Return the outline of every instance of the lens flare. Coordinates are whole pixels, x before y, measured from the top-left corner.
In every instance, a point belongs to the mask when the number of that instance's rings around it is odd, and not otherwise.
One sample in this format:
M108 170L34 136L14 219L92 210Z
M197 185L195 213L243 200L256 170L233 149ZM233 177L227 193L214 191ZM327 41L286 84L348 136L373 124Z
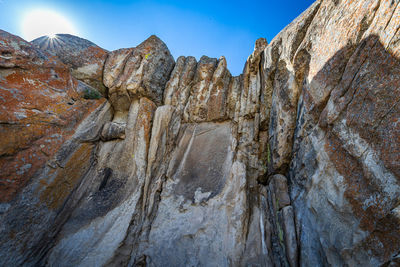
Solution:
M41 36L47 36L50 38L55 38L57 33L66 33L70 34L77 35L77 32L74 26L67 18L60 14L52 10L42 9L38 9L36 10L32 10L26 14L22 22L21 27L22 37L27 40L30 41Z

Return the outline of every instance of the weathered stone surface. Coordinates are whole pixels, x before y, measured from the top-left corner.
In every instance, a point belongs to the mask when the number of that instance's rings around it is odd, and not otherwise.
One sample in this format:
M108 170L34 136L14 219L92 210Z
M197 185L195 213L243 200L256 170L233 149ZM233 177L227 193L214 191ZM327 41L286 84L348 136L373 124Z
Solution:
M210 124L188 125L180 140L178 148L175 152L167 174L170 178L165 184L161 194L161 199L157 216L153 222L149 237L149 245L144 251L149 265L154 266L165 265L170 266L205 265L211 262L216 265L225 266L229 263L238 264L245 236L242 228L245 223L246 214L242 212L246 203L245 186L246 182L244 164L232 163L233 152L231 145L232 140L229 123L220 125ZM209 157L212 153L215 157Z
M67 34L58 34L53 37L43 36L36 39L31 42L40 49L47 52L52 55L57 57L60 61L67 65L71 70L72 75L76 78L86 83L99 90L104 96L106 93L106 89L103 83L103 71L104 65L108 52L88 40Z
M273 109L269 131L273 136L270 142L275 162L271 167L272 172L288 171L292 185L291 194L299 236L301 265L317 264L378 266L391 260L399 250L398 238L399 234L398 221L392 214L399 200L398 143L392 141L398 139L399 133L396 121L400 111L396 109L398 100L399 60L396 54L399 48L396 41L399 25L394 26L398 18L399 7L396 1L323 1L315 4L316 11L308 10L300 18L308 23L301 42L283 40L283 36L291 36L299 23L290 24L267 48L270 70L279 73L280 57L293 54L292 63L285 61L285 68L289 69L288 76L274 88ZM298 103L291 108L292 116L285 122L283 109L291 102L283 98L284 94ZM280 138L281 129L293 129L287 132ZM294 77L295 86L285 83ZM307 19L307 14L313 14L311 19ZM347 29L338 31L332 29Z
M240 98L243 85L243 75L239 75L241 76L232 77L228 92L227 101L227 113L230 119L234 120L236 122L238 121L240 113Z
M203 56L198 63L196 73L194 78L194 82L188 102L185 108L184 119L188 122L222 121L227 118L227 112L226 108L227 104L227 98L231 76L231 75L227 67L226 59L222 57L218 60L214 58L210 58Z
M272 157L269 166L271 173L285 173L290 163L293 140L293 136L296 124L297 104L300 91L300 87L303 81L303 77L308 67L308 60L306 52L301 52L304 57L299 57L297 65L293 62L293 58L296 52L300 51L299 45L305 40L305 35L314 17L320 6L320 1L316 1L314 4L276 36L271 42L265 50L264 62L263 63L265 82L268 91L272 91L271 117L269 123L269 135L270 141L269 145ZM295 74L295 68L298 69Z
M108 90L109 98L115 110L120 111L128 110L131 102L134 98L144 97L148 98L158 105L162 104L165 86L174 67L175 62L166 45L157 37L153 35L135 48L117 50L110 53L106 61L104 69L104 83Z
M147 240L154 218L157 214L161 191L166 178L166 174L172 151L175 146L175 141L179 132L180 124L180 118L179 114L174 107L167 105L157 108L154 117L150 145L148 152L146 175L141 198L141 204L137 208L134 215L125 238L118 249L114 254L113 258L107 262L107 266L125 266L134 261L136 263L142 259L141 249Z
M256 41L254 51L249 57L246 62L243 74L243 89L241 93L240 106L240 117L248 116L252 117L259 112L260 106L261 82L261 77L262 73L260 63L262 59L263 55L263 51L268 44L265 38L261 38ZM267 96L265 96L265 110L264 110L266 118L269 118L268 115L269 110L268 106L270 105L268 102L270 98Z
M147 164L147 157L150 140L151 123L155 106L150 100L143 98L138 101L134 101L131 105L126 126L125 139L102 143L99 148L97 161L97 165L93 167L93 173L88 178L92 180L92 185L86 189L85 196L62 229L59 234L59 240L55 245L48 257L48 265L70 266L71 264L75 266L97 266L102 265L112 258L126 234L136 207L140 209L141 193L145 180ZM62 263L60 258L65 259Z
M102 77L109 93L109 100L94 110L83 105L66 113L74 122L58 128L67 133L47 158L37 162L35 175L24 181L10 199L0 204L0 265L51 266L360 266L395 266L399 263L400 237L400 142L399 115L400 61L399 22L400 6L398 1L360 0L322 0L316 2L272 40L269 45L263 37L256 41L254 52L248 57L242 76L231 77L224 58L214 59L203 56L198 63L193 57L180 57L175 64L165 45L154 35L137 47L110 52ZM22 120L33 121L60 118L65 109L48 111L40 117L26 111L22 116L19 108L28 102L55 105L47 97L64 100L56 89L61 85L75 93L67 105L74 106L85 101L79 97L89 86L70 77L65 66L50 55L13 36L0 43L0 89L4 91L5 112L1 113L1 125L11 127ZM30 139L36 132L23 132L23 139L0 138L1 159L14 160L28 147L25 157L37 154ZM27 101L18 99L27 94L15 91L38 81L46 97L42 101L35 94ZM60 85L40 75L51 70ZM39 76L30 77L33 67Z
M175 67L167 84L164 94L164 105L172 105L176 107L177 111L183 111L186 105L192 87L194 82L194 77L196 72L197 62L194 57L179 57L176 63Z
M84 120L75 131L71 138L66 141L41 169L37 171L30 181L12 201L7 203L1 203L4 208L0 215L0 264L6 266L35 266L52 245L55 237L76 206L91 180L84 177L91 177L91 169L95 162L96 145L88 141L98 141L102 124L106 121L111 119L111 108L108 103L104 103Z
M286 256L291 267L298 266L298 244L296 238L296 231L294 219L294 212L292 206L287 206L282 209L282 211L283 229L285 237Z
M247 215L248 221L247 226L248 230L247 231L246 246L242 255L240 266L273 266L274 254L273 256L272 249L273 225L271 224L267 192L265 187L259 187L254 184L255 181L248 181L251 177L246 177L248 180L247 188L251 190L247 200L248 204L247 211L250 213ZM247 170L246 173L252 175ZM277 266L279 266L278 262Z
M114 139L124 139L125 137L125 133L126 123L111 122L107 122L103 127L102 134L101 132L101 137L104 141L108 141Z
M146 196L149 195L153 195L163 189L161 187L165 179L171 154L175 146L176 139L178 135L180 127L180 116L178 116L176 109L172 106L167 105L160 107L156 111L152 131L150 146L148 156L148 166L146 172L146 182L144 188L144 199L148 200L149 203L143 203L143 206L147 206L147 216L152 215L156 198L155 196Z
M275 207L279 210L286 206L290 205L290 198L288 192L287 178L282 175L278 174L272 177L270 183L269 187L270 189L270 193L272 194L274 206Z
M15 195L19 192L34 175L55 153L58 149L74 131L83 118L101 104L105 100L84 100L78 92L78 81L73 79L65 65L49 55L37 49L29 43L4 31L0 31L0 127L0 202L6 202L11 201Z

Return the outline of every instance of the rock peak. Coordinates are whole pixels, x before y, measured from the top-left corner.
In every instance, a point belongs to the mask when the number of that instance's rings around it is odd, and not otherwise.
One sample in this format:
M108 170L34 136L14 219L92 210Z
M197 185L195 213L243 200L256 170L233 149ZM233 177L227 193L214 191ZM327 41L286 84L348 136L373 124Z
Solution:
M73 76L93 87L98 89L104 96L106 93L106 89L103 84L103 69L105 60L107 56L107 51L92 42L80 37L69 34L56 34L54 38L51 38L47 36L43 36L36 39L31 42L33 44L38 48L55 56L70 68Z
M154 50L159 49L168 50L169 53L169 51L167 46L158 36L154 35L152 35L149 37L137 46L138 47L147 46L149 50L150 49Z
M174 66L175 62L168 48L164 42L156 36L154 34L134 48L120 49L110 53L106 61L104 69L104 83L108 89L108 96L116 111L128 111L130 104L135 98L146 97L153 101L158 105L162 104L162 100L164 89Z
M267 47L268 43L266 39L264 38L260 38L256 40L254 50L261 51L259 50L263 50Z

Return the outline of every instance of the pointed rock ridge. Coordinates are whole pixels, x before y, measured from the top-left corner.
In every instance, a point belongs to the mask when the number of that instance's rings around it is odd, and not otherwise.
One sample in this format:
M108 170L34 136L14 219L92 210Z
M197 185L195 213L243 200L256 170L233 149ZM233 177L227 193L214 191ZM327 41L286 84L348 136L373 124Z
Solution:
M198 63L193 83L188 101L184 111L184 121L189 122L222 121L228 119L227 115L226 104L230 82L232 77L227 67L226 59L222 56L219 60L205 56L203 56Z
M62 62L68 66L71 70L72 75L76 78L97 89L104 95L106 94L106 89L103 83L103 68L108 52L95 44L85 39L69 34L58 34L53 37L45 36L40 37L32 41L33 44L40 49L47 52L52 55L57 57Z
M265 48L267 47L268 43L266 39L264 38L260 38L256 40L254 48L253 53L248 57L246 66L245 67L243 72L244 74L250 72L256 72L259 68L259 66L261 59L262 54ZM249 68L250 69L246 71L247 68Z
M26 41L19 37L2 30L0 30L0 35L2 42L0 48L0 67L3 69L10 68L8 69L17 68L30 68L34 66L46 63L49 64L50 58L52 56L36 48ZM58 64L52 64L55 68Z
M106 61L104 71L104 83L108 90L108 96L116 112L127 112L133 99L142 97L146 97L158 105L163 104L163 95L166 84L174 67L175 62L166 45L154 34L135 48L120 49L111 52Z
M307 50L302 48L306 42L311 42L305 36L312 23L317 24L319 23L313 20L320 8L321 1L316 1L311 6L292 22L273 39L266 49L264 55L264 70L265 83L267 90L272 92L271 119L269 122L269 136L270 140L269 145L272 157L269 166L270 173L285 173L289 166L291 157L293 136L296 126L297 104L300 93L300 88L303 82L304 76L308 69L309 57ZM324 13L334 12L333 10L329 10L319 11ZM326 47L326 42L323 40L323 46ZM322 52L325 48L321 47ZM295 54L297 57L294 61Z
M249 56L246 62L243 73L243 88L241 96L240 117L254 117L256 113L259 113L260 103L260 97L262 85L261 86L262 78L262 72L261 59L263 56L263 51L268 44L265 38L260 38L256 40L256 41L253 53ZM264 120L268 120L265 117Z
M175 106L178 112L183 112L188 100L192 86L193 86L195 73L196 73L197 63L196 59L193 57L186 57L181 56L177 60L175 67L167 84L164 94L164 105L171 105Z

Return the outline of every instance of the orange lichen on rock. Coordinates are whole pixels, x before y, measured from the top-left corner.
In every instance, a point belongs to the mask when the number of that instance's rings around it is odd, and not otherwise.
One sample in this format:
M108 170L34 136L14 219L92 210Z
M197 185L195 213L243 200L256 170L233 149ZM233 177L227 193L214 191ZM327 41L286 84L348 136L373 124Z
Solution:
M142 114L141 115L138 119L136 126L136 131L139 132L141 128L143 128L145 136L146 143L146 147L148 147L149 146L151 130L152 122L152 120L156 106L153 102L148 99L144 97L140 99L140 103L139 114Z
M55 153L63 142L73 134L76 127L82 119L101 104L104 100L95 101L82 99L77 89L78 81L73 78L65 65L54 57L37 49L29 43L18 37L0 30L0 52L3 56L0 60L0 185L0 202L9 202L30 179Z
M83 143L68 160L64 168L60 168L55 172L56 176L49 186L45 181L42 186L45 186L45 190L40 194L40 200L44 203L50 208L54 210L58 209L64 202L69 195L90 167L90 161L91 155L94 145L87 143Z

